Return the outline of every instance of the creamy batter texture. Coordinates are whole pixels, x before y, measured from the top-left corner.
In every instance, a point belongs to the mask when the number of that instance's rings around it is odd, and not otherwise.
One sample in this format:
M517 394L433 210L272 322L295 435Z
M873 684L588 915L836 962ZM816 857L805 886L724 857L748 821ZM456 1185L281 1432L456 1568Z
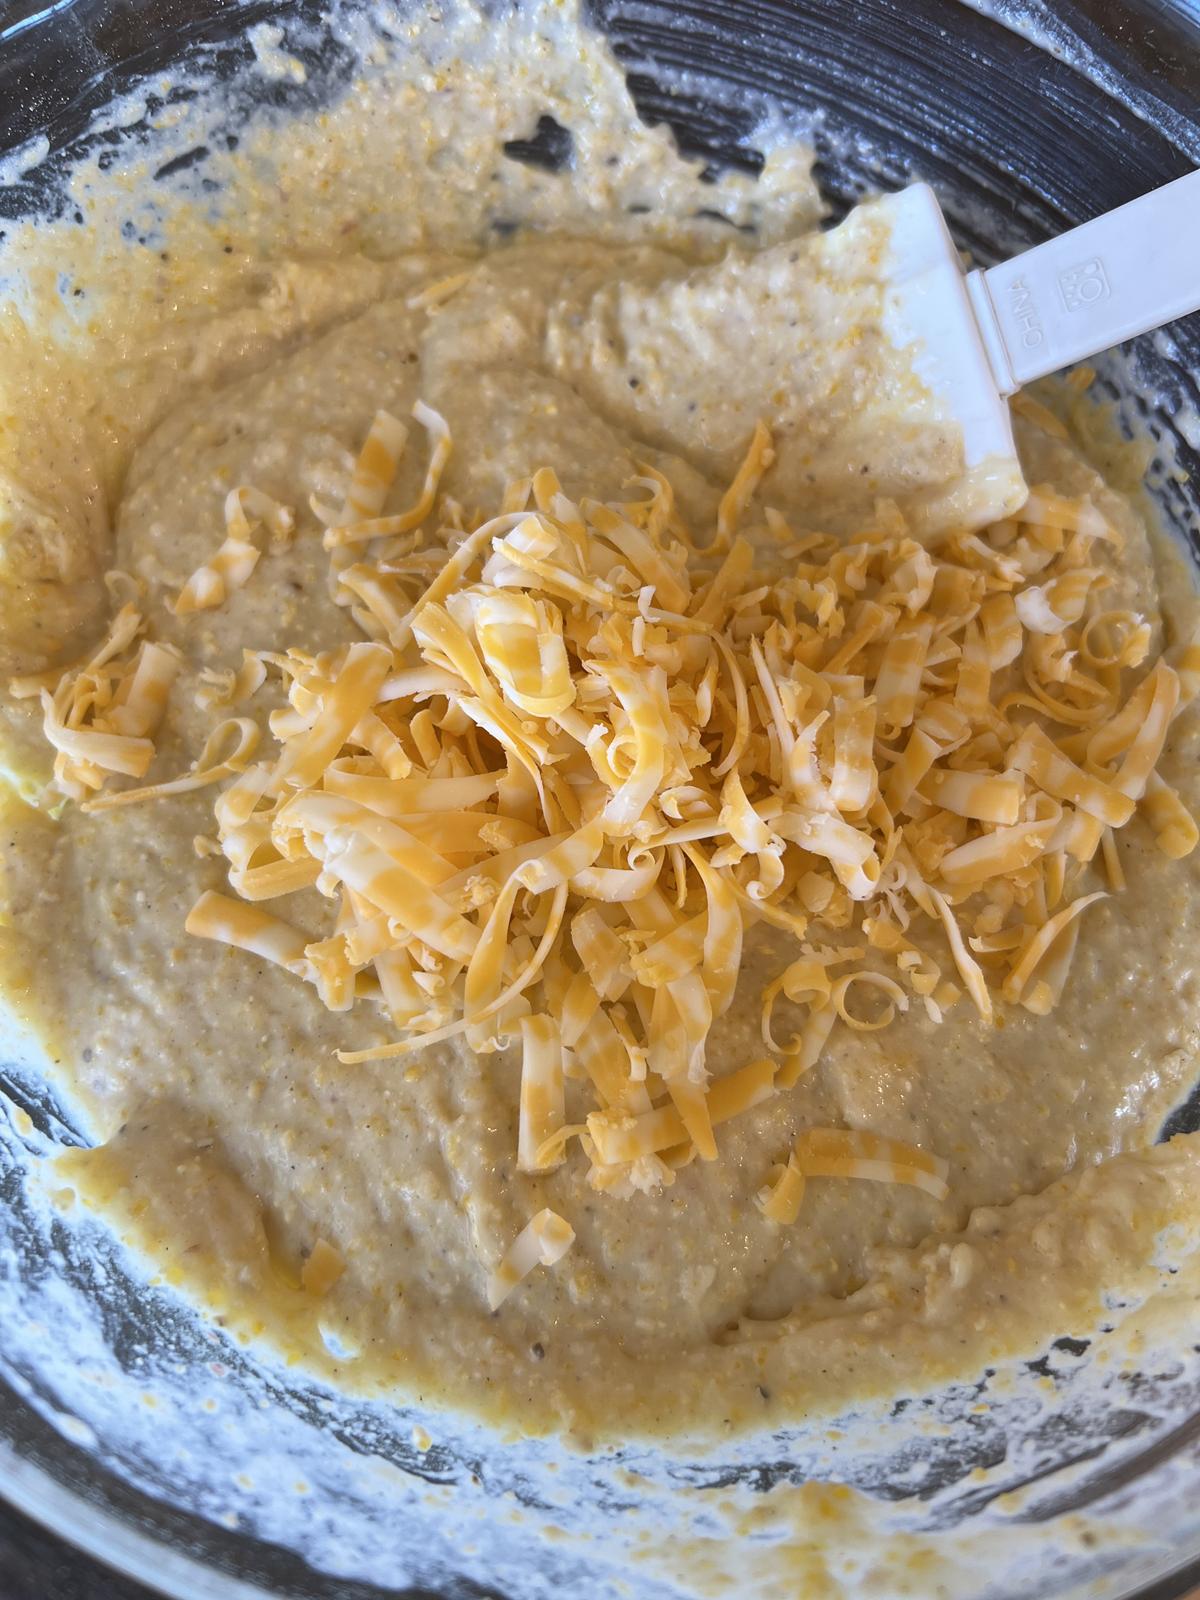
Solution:
M188 908L225 874L192 846L212 825L207 792L90 816L29 805L49 766L27 702L5 702L4 973L10 1005L41 1038L87 1112L99 1148L60 1160L57 1171L212 1312L352 1387L391 1386L534 1432L563 1426L580 1438L753 1429L971 1375L994 1357L1094 1323L1107 1289L1153 1294L1160 1232L1194 1228L1200 1160L1194 1135L1152 1149L1161 1122L1194 1081L1200 1028L1200 909L1194 860L1168 861L1138 819L1120 833L1125 889L1091 909L1064 998L1048 1017L1009 1007L990 1025L959 1004L938 1024L916 1007L880 1033L838 1032L800 1084L721 1129L721 1161L688 1165L668 1190L616 1199L592 1190L578 1161L538 1176L516 1171L519 1060L446 1041L403 1060L340 1065L333 1052L391 1036L374 1011L334 1014L285 972L183 934ZM466 507L495 508L508 482L552 464L570 496L616 497L644 461L671 477L688 518L710 523L758 417L770 416L779 456L761 496L797 526L845 526L859 494L905 501L958 470L956 436L876 333L880 233L868 206L851 218L812 271L819 204L801 151L775 152L756 188L740 178L716 186L731 219L756 226L733 244L710 218L714 190L634 117L617 70L587 33L556 12L552 32L491 30L477 18L422 42L432 60L368 73L338 108L297 129L291 150L264 128L216 168L232 198L202 216L193 195L165 196L150 244L114 252L107 223L137 202L137 168L88 194L90 228L63 272L61 228L14 239L8 258L27 298L7 316L0 475L5 667L25 674L81 654L130 579L158 637L184 653L149 779L183 770L217 718L193 694L201 674L286 640L319 651L360 636L329 596L319 524L307 504L339 500L375 411L404 416L422 399L447 418L456 448L441 487ZM1152 620L1154 653L1185 638L1195 619L1190 575L1076 445L1030 420L1018 432L1027 481L1090 497L1126 542L1108 562L1112 601ZM810 1125L868 1130L940 1153L951 1166L946 1200L884 1184L813 1182L799 1223L780 1229L754 1205L765 1165ZM222 499L246 483L299 510L299 532L218 609L176 618L172 598L220 542ZM572 1222L575 1248L489 1315L484 1284L516 1234L545 1205ZM709 1044L714 1073L759 1054L759 989L780 948L763 934L746 952L746 982ZM531 107L572 128L574 165L547 175L504 157L503 142L529 134ZM1159 769L1192 811L1200 802L1197 719L1184 710ZM303 1268L318 1239L335 1247L346 1270L319 1300L303 1288ZM401 464L388 508L417 498L424 462L412 451ZM322 902L306 890L288 915L318 928ZM465 281L443 304L422 291L460 274Z

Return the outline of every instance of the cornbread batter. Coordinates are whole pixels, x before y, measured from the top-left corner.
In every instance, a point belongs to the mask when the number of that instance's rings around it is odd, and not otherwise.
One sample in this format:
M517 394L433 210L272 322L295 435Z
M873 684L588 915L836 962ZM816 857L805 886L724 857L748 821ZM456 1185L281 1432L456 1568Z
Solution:
M51 764L28 683L3 708L13 795L6 803L4 973L10 1004L47 1044L93 1124L98 1149L61 1160L57 1170L201 1303L351 1386L390 1385L535 1430L567 1425L584 1437L753 1427L974 1373L994 1355L1094 1321L1103 1287L1150 1288L1155 1235L1194 1216L1200 1161L1194 1136L1151 1149L1164 1118L1195 1078L1200 1010L1196 857L1167 855L1140 812L1087 865L1072 893L1114 890L1087 909L1059 1002L1045 1014L1000 1000L989 1017L964 992L931 1007L912 1002L879 1032L837 1027L795 1083L720 1125L718 1154L609 1193L576 1146L561 1165L519 1171L520 1048L475 1053L458 1033L402 1056L341 1062L334 1053L383 1051L398 1032L370 1002L342 1011L272 961L184 932L199 895L228 892L226 860L211 847L214 788L92 812L47 784ZM454 447L437 487L470 526L503 510L509 485L549 466L572 501L620 502L648 468L672 483L683 523L711 531L760 419L773 440L740 513L762 579L782 579L791 545L770 533L769 508L797 537L830 528L850 539L875 512L902 530L906 502L957 471L957 440L878 333L879 227L868 206L830 237L806 232L818 211L801 155L779 151L752 200L733 184L730 211L749 206L759 233L730 246L696 217L698 186L662 139L637 127L614 68L569 18L556 20L574 46L558 118L591 97L568 171L535 175L506 159L505 41L490 61L464 21L462 63L365 83L284 158L260 131L221 174L239 203L203 220L181 200L162 225L163 250L124 262L98 237L74 248L90 301L86 327L33 355L49 240L23 239L10 252L30 287L25 317L5 329L7 434L0 442L0 521L8 589L0 648L18 680L80 660L128 602L179 660L144 782L186 773L222 716L287 715L278 676L227 714L212 690L252 652L333 652L365 638L350 606L335 603L324 539L378 411L407 421L418 401L444 420ZM1026 481L1091 509L1116 536L1090 549L1104 605L1145 619L1145 653L1125 677L1122 705L1163 651L1178 653L1194 625L1190 577L1047 413L1031 407L1018 429ZM761 1202L768 1174L812 1128L881 1136L945 1162L945 1182L926 1187L810 1176L797 1219L780 1222ZM760 991L796 953L782 927L749 927L736 995L706 1039L714 1079L764 1057ZM225 497L246 485L295 518L217 605L178 609L177 598L221 546ZM574 1232L569 1251L520 1280L493 1313L489 1282L530 1219L548 1209ZM1200 802L1195 709L1177 712L1156 770L1190 814ZM417 422L376 514L396 516L419 500L430 452ZM281 901L289 922L315 941L329 932L326 899L311 885ZM918 940L950 978L956 960L935 917ZM302 223L263 208L267 182L290 199L314 208ZM517 101L544 104L555 74L545 54ZM817 238L837 237L835 276L816 273ZM1031 521L981 536L997 558ZM482 205L477 177L495 168L498 199ZM811 938L839 942L815 911Z

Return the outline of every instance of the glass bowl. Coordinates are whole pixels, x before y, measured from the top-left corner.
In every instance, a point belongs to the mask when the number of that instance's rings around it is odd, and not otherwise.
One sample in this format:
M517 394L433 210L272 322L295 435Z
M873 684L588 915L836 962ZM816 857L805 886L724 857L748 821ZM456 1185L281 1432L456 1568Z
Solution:
M983 1373L978 1384L894 1408L909 1415L850 1466L828 1439L798 1427L695 1459L636 1448L570 1458L553 1442L502 1442L468 1421L439 1419L432 1448L414 1443L420 1412L342 1397L229 1343L165 1289L151 1285L98 1223L69 1224L38 1203L24 1175L53 1146L79 1141L69 1111L15 1061L0 1068L0 1090L15 1114L0 1120L0 1486L12 1503L116 1568L180 1599L270 1595L349 1600L388 1595L536 1598L567 1586L596 1600L628 1591L629 1571L601 1552L615 1525L695 1513L691 1538L716 1539L709 1509L715 1492L754 1495L807 1480L853 1483L899 1537L954 1549L958 1600L1028 1596L1175 1597L1200 1582L1200 1397L1184 1363L1085 1382L1086 1350L1061 1337L1028 1367L1054 1394L1036 1416ZM985 264L1143 193L1200 161L1200 24L1195 13L1154 0L995 0L975 6L944 0L595 0L591 17L610 37L643 117L670 125L682 150L711 166L756 172L755 130L767 114L792 116L817 145L819 177L836 217L863 191L923 177L935 184L960 244ZM268 19L320 21L312 0L61 0L50 6L0 0L0 154L29 144L31 161L0 189L0 229L63 206L71 164L101 140L136 136L138 124L97 125L112 95L146 79L148 117L172 96L152 76L179 62L201 63L229 85L232 119L262 112L262 79L249 84L247 28ZM1148 483L1164 518L1200 562L1200 320L1134 344L1102 367L1099 385L1127 429L1149 430L1159 449ZM333 46L306 55L307 80L270 85L271 109L303 115L340 94L351 65ZM663 1565L632 1580L640 1600L671 1600L691 1590ZM71 1381L43 1357L64 1336L73 1340ZM1081 1519L1122 1531L1113 1541L1069 1537ZM1196 1095L1163 1134L1200 1126ZM913 1434L917 1412L933 1425Z

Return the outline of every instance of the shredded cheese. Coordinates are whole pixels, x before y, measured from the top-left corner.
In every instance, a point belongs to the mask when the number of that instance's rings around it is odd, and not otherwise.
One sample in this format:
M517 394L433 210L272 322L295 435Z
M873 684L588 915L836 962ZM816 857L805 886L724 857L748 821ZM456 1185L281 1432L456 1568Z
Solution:
M797 1165L806 1178L847 1178L916 1186L940 1202L947 1196L947 1163L899 1140L884 1138L869 1132L810 1128L796 1140L794 1156Z
M1137 614L1107 609L1099 546L1118 540L1097 507L1040 489L1003 525L921 547L890 508L849 540L793 534L775 511L754 515L774 458L769 430L759 425L707 539L686 531L668 480L644 468L623 502L571 501L547 467L510 486L494 516L469 518L439 491L452 440L443 418L417 403L431 449L419 497L405 512L384 514L408 435L402 422L377 412L339 508L323 512L331 591L367 637L316 655L281 641L204 680L202 705L250 703L269 675L287 699L267 720L276 748L264 758L249 716L222 723L183 777L97 794L115 776L143 778L180 661L126 604L97 652L61 677L24 680L13 692L40 696L58 795L99 811L221 781L209 849L225 858L231 892L201 895L186 928L286 969L339 1011L375 1005L396 1030L392 1042L339 1053L346 1064L394 1057L456 1038L481 1054L520 1046L519 1171L542 1175L582 1151L593 1187L611 1196L666 1186L691 1159L719 1160L721 1126L784 1093L817 1062L834 1028L880 1029L916 1001L934 1025L965 991L985 1026L999 1001L1045 1013L1065 989L1098 851L1116 888L1124 878L1115 836L1140 812L1166 856L1187 855L1200 831L1157 767L1175 714L1200 683L1196 644L1149 664L1150 627ZM772 1222L794 1221L809 1179L861 1177L945 1193L944 1162L873 1133L811 1129L764 1182L758 1205ZM789 935L797 948L761 993L765 1058L721 1075L707 1057L709 1032L734 999L746 937L759 922ZM266 496L241 488L226 503L226 545L186 584L177 612L219 604L258 560L257 528L286 540L295 520ZM542 1210L518 1237L488 1284L493 1307L537 1264L558 1260L573 1238L563 1219ZM262 905L305 888L330 902L329 926L315 939ZM456 276L419 301L430 310L462 286Z
M56 753L53 776L45 799L52 805L67 799L79 801L105 787L111 776L144 777L155 755L154 734L166 710L169 695L181 663L177 650L143 639L145 621L132 603L126 603L116 614L103 641L86 661L62 674L52 691L45 677L13 680L9 691L19 698L37 697L41 703L43 734Z
M261 551L254 537L265 526L276 549L283 548L292 540L296 526L294 511L280 505L257 489L244 486L230 491L225 504L226 537L217 552L188 579L175 602L174 610L180 615L220 606L231 592L244 586L256 567Z
M345 1262L339 1251L322 1238L318 1238L301 1268L301 1287L309 1294L318 1297L325 1296L345 1273Z
M565 1120L564 1099L563 1054L558 1024L549 1016L526 1016L521 1019L521 1032L524 1052L521 1084L518 1165L522 1171L536 1171L558 1163L542 1161L541 1152L563 1126Z
M770 1221L783 1225L791 1225L799 1216L806 1188L806 1177L792 1154L785 1164L779 1164L768 1170L763 1187L756 1197L756 1202L763 1215Z
M549 1266L557 1263L567 1253L575 1239L574 1231L564 1219L550 1209L544 1209L537 1213L516 1238L487 1282L487 1295L489 1307L493 1312L498 1310L514 1289L538 1265Z

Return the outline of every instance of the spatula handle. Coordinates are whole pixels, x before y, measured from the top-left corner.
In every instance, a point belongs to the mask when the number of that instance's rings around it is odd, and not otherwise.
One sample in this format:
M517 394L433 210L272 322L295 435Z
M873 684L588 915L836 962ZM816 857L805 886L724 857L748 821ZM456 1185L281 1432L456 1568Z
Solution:
M967 287L1000 392L1009 395L1025 384L1200 308L1200 171L1196 171L991 269L969 273Z

